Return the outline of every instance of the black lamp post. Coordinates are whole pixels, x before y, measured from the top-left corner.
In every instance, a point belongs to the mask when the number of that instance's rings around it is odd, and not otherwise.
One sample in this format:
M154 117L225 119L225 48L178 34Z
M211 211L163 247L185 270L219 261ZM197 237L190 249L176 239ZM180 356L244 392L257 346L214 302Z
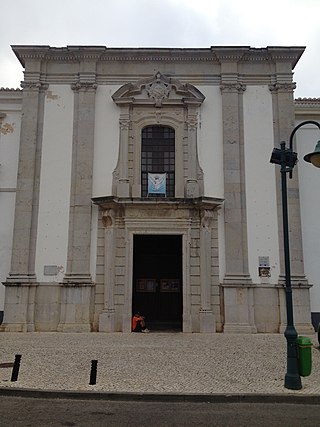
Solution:
M286 142L280 142L281 149L274 148L269 162L281 165L282 201L283 231L284 241L285 277L286 306L287 316L287 326L284 334L287 341L287 372L285 376L285 382L284 386L289 389L298 390L302 388L298 366L297 349L296 341L297 337L297 333L294 325L293 314L292 292L291 281L290 261L289 238L288 215L287 186L287 173L289 173L289 177L292 178L292 172L294 167L297 162L297 153L293 152L293 138L297 130L301 127L307 124L311 124L315 125L320 129L320 124L315 121L309 120L301 123L294 128L290 136L289 144L289 148L286 148ZM317 167L320 167L320 141L318 141L314 152L304 156L304 160L311 163Z

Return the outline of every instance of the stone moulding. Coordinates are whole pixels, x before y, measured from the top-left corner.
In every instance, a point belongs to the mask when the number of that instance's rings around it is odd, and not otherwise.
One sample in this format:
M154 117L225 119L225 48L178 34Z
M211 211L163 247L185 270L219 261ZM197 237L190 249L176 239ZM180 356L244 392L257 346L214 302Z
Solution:
M53 61L65 61L70 62L85 61L89 60L94 61L137 61L141 62L150 61L168 61L172 62L201 61L221 62L230 61L256 62L271 61L275 62L280 61L289 61L294 68L306 47L280 47L252 48L248 46L212 46L208 48L109 48L105 46L68 46L59 48L47 46L13 45L12 49L24 67L26 60Z
M205 98L203 94L195 87L187 83L183 85L178 79L163 75L158 71L154 76L140 80L135 83L128 83L123 86L111 96L116 104L134 103L143 104L154 104L159 107L163 104L181 104L182 101L185 104L189 103L196 106L201 105ZM149 97L145 99L135 98L142 93L144 89L145 89ZM175 92L175 98L170 98L170 92Z
M288 92L293 91L296 87L296 83L292 82L294 83L280 83L270 84L269 87L270 92Z
M141 207L145 206L146 208L151 207L155 205L162 208L172 209L173 206L177 209L181 208L184 209L187 207L196 207L200 206L204 208L221 207L224 200L220 198L205 197L191 198L145 198L122 198L111 196L105 196L99 197L92 198L93 203L98 205L104 209L110 209L116 206L126 206Z

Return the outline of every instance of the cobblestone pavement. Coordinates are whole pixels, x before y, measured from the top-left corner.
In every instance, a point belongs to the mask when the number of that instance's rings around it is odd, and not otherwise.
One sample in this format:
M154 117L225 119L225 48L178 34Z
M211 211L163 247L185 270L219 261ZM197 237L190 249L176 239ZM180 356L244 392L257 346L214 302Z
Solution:
M0 368L0 387L13 387L46 390L88 390L112 392L159 393L260 393L273 394L290 393L308 395L320 395L320 353L316 336L311 338L314 345L312 349L313 367L311 375L302 379L303 389L298 391L288 391L283 385L286 368L286 340L282 334L202 334L164 333L132 334L114 333L110 334L98 333L83 333L79 334L61 333L0 333L0 364L13 362L16 354L21 354L21 365L17 382L11 382L11 368ZM98 360L97 369L97 381L95 385L89 385L91 360Z

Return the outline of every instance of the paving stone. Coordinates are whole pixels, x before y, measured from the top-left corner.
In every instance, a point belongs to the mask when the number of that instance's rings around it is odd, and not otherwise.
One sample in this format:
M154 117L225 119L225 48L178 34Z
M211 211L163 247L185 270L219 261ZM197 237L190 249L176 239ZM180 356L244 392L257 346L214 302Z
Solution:
M0 387L14 387L47 390L88 390L116 392L221 393L294 393L311 395L320 394L320 353L316 336L312 337L314 346L312 350L313 370L309 377L302 378L303 389L298 391L289 391L283 386L286 369L286 340L282 334L214 334L152 333L147 334L101 333L0 333L0 364L14 361L15 354L22 354L20 371L17 382L11 382L11 368L0 368ZM96 385L89 385L91 360L98 360Z

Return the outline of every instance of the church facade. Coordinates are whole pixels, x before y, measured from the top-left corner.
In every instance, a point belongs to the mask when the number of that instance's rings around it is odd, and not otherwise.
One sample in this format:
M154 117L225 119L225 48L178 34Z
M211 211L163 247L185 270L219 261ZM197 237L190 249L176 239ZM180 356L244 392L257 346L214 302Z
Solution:
M217 332L236 333L282 332L286 323L280 181L279 170L269 162L272 149L288 138L297 121L320 117L318 100L302 100L294 102L292 72L304 49L297 47L213 47L205 49L127 49L85 46L52 47L46 46L13 46L13 50L25 70L21 90L0 90L1 149L4 154L0 205L4 213L1 276L5 291L2 331L130 332L132 314L137 311L145 315L150 328L154 330L211 333ZM299 187L309 179L301 168L291 179L289 193L292 284L294 289L295 320L299 333L312 332L310 293L319 294L320 283L312 283L305 271L304 252L310 256L308 267L313 280L318 280L311 261L317 258L317 248L302 221L316 221L309 213L313 200L306 200L306 208L301 208ZM297 138L305 137L312 146L317 130L307 128ZM319 311L315 302L313 312Z

